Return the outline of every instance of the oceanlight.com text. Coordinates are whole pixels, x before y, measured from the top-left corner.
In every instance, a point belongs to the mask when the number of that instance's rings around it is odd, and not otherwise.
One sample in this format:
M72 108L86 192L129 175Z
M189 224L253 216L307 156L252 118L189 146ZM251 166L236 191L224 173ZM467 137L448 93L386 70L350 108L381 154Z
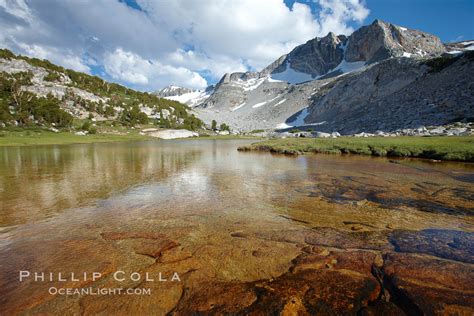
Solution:
M64 288L50 287L48 291L50 295L59 295L66 296L79 295L83 296L88 295L151 295L151 288L94 288L90 287L84 288Z

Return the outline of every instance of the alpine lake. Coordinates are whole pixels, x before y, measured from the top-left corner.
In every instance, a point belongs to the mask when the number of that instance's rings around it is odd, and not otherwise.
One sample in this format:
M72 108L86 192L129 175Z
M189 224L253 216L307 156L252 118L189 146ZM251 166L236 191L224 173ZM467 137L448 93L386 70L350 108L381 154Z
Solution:
M253 140L211 140L202 139L17 147L0 147L0 315L22 314L187 315L193 314L308 315L361 314L365 315L438 314L472 315L474 311L474 164L410 159L393 159L345 155L306 155L294 157L265 153L236 151L239 146L250 144ZM116 289L133 290L127 294L117 293Z

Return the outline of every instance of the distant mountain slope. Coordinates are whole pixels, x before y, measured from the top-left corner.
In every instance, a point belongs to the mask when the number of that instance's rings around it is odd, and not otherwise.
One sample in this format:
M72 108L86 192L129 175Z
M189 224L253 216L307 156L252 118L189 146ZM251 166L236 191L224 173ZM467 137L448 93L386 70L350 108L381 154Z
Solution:
M355 121L362 128L371 130L377 128L364 116L368 124L364 124L350 111L357 106L357 100L364 100L368 96L374 97L370 90L373 82L367 78L378 71L380 77L393 82L382 86L378 80L376 89L380 102L392 105L398 99L383 99L381 95L390 95L401 99L404 84L413 84L418 79L422 80L430 78L437 92L457 100L453 93L463 94L460 89L450 89L449 84L433 83L437 80L448 81L458 80L463 75L455 71L466 71L458 67L451 68L448 75L433 76L429 71L428 61L442 56L447 60L470 50L474 47L470 41L459 43L443 44L437 36L376 20L372 24L362 27L349 36L330 34L321 38L315 38L297 47L259 72L233 73L224 75L210 96L195 107L199 117L208 122L213 119L225 121L235 128L244 130L265 129L311 124L323 128L322 122L341 122L340 117L346 117L344 124L327 125L324 127L342 131L357 130ZM410 122L437 123L444 120L422 116L409 109L405 112L411 113ZM421 106L419 98L414 96L422 94L412 89L404 92L411 94L404 97L418 101L399 104L401 110L404 106L417 108ZM385 114L384 120L390 121L389 113L379 110L371 102L366 113L378 118L378 112ZM458 104L446 112L440 111L439 117L446 115L445 120L455 119L450 113L463 105ZM392 128L408 125L397 118L385 126ZM339 83L345 87L337 90L331 98L331 91ZM469 116L470 107L460 111L462 117ZM317 106L327 92L327 104ZM429 90L426 86L419 85L418 88ZM471 101L462 99L469 105ZM341 98L347 95L347 101ZM351 126L351 115L354 122Z
M48 61L16 55L5 49L0 49L0 125L45 125L66 126L70 125L73 119L111 120L124 125L132 125L150 121L164 127L185 127L193 129L201 126L202 122L189 112L189 108L185 105L176 101L167 100L148 93L133 90L114 83L107 82L97 77L63 68L53 64ZM63 117L60 125L59 121L59 117Z
M188 88L187 88L171 85L168 86L154 93L155 94L163 98L168 97L177 96L193 92L193 90Z
M204 90L194 90L186 88L171 85L158 91L154 92L154 94L160 97L170 100L174 100L187 105L193 107L201 103L207 99L212 93L215 87L211 85Z

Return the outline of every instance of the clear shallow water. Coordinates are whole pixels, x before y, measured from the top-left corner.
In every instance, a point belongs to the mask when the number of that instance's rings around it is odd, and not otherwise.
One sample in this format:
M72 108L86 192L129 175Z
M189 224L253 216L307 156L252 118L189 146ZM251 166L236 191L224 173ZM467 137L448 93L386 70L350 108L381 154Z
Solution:
M71 308L79 310L89 306L91 312L112 303L106 299L77 298L65 300L47 294L48 283L17 283L17 269L57 271L102 271L104 275L119 268L130 271L159 269L189 274L186 285L208 282L249 282L276 277L287 271L291 261L301 252L303 241L296 238L318 227L361 232L395 230L447 229L473 232L474 167L468 164L450 163L433 163L409 160L390 161L386 159L356 156L312 155L296 157L255 153L237 152L236 147L252 142L247 140L184 140L147 142L0 148L0 264L3 298L0 302L0 311L28 310L41 312ZM160 311L169 311L181 296L184 287L170 286L169 291L161 291ZM105 276L100 282L67 283L73 286L114 284L113 280ZM173 246L161 248L165 242Z
M383 159L353 156L346 157L328 155L293 157L254 153L240 153L235 150L239 145L246 144L249 140L199 140L180 141L96 144L61 146L6 147L0 148L0 226L9 226L38 221L69 209L96 203L103 204L117 203L129 206L160 204L164 207L190 203L220 203L247 200L252 203L269 203L279 207L290 207L294 200L306 195L321 196L336 203L347 201L369 199L377 200L376 194L387 194L398 189L407 192L393 200L379 201L401 206L413 204L423 210L423 204L433 204L433 210L453 214L469 212L465 201L473 198L474 165L451 163L429 163L418 161L399 161L395 164Z

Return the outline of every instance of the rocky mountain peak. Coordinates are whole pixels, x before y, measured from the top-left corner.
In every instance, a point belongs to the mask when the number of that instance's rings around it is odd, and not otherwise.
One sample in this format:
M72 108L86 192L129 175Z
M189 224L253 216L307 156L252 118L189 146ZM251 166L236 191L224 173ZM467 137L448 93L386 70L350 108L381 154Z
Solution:
M367 65L393 57L408 57L417 56L421 57L438 56L445 52L446 48L437 36L426 33L409 29L376 19L372 24L360 28L349 36L340 35L330 32L325 37L316 37L296 47L289 53L280 57L260 72L242 72L225 74L216 86L217 88L226 84L259 79L270 75L274 79L294 84L357 70Z
M324 74L338 65L343 60L343 50L338 46L347 40L346 36L342 35L337 36L331 32L324 37L317 37L295 48L284 58L279 65L272 70L273 74L285 72L289 68L297 72L309 74L313 78Z
M386 93L389 94L404 88L403 83L407 84L424 75L427 67L423 64L428 58L441 56L448 50L454 50L446 55L461 54L472 49L470 41L446 46L442 44L439 38L430 34L406 28L377 19L372 23L353 32L350 36L340 35L330 32L323 37L316 37L296 47L289 53L279 58L259 72L245 72L229 73L224 75L208 98L197 104L197 110L203 109L199 116L206 121L217 119L227 122L233 127L246 129L269 128L277 126L297 126L305 123L315 123L332 122L338 114L325 109L318 112L316 102L311 101L321 91L338 91L324 106L330 109L337 105L339 110L343 108L338 104L350 104L354 107L367 95ZM373 93L367 90L365 76L374 73L373 78L379 78L378 84L388 82L383 89L375 89ZM347 82L351 78L363 78L359 84L351 81L349 85L341 84L338 89L333 88L334 82ZM345 93L349 96L342 101L332 102ZM343 123L352 128L354 124L349 121ZM367 93L354 93L354 91L366 91ZM391 85L392 78L399 78ZM409 81L404 81L404 77L410 77ZM352 113L350 109L343 109L348 113ZM321 113L330 113L323 117ZM307 121L303 120L310 113ZM328 127L335 126L325 123Z
M445 48L440 39L434 35L414 30L412 30L376 19L372 24L360 28L353 33L349 38L347 49L345 53L345 61L352 62L364 61L369 64L392 57L411 57L412 55L425 56L431 56L438 55L445 52Z
M326 36L321 38L321 41L324 43L332 44L336 45L340 43L342 41L340 40L345 40L345 36L343 35L339 35L339 36L332 32L329 32Z
M285 62L288 55L289 54L284 54L286 55L283 55L276 60L261 71L261 73L267 75L271 73Z
M174 85L170 85L166 87L157 91L156 92L155 94L159 96L164 98L165 97L177 96L188 93L193 92L193 90L188 88L176 86Z
M297 47L266 68L263 72L275 74L279 77L287 77L295 72L307 74L308 81L339 70L357 68L364 64L370 64L393 57L407 57L418 56L423 57L440 55L447 50L438 37L427 33L409 29L376 19L372 24L360 28L348 37L344 35L337 35L332 32L323 37L316 37Z
M224 74L220 81L217 83L216 87L218 87L224 84L227 84L231 82L240 81L246 81L252 79L254 79L260 77L260 73L258 72L237 72L235 73L228 73Z

